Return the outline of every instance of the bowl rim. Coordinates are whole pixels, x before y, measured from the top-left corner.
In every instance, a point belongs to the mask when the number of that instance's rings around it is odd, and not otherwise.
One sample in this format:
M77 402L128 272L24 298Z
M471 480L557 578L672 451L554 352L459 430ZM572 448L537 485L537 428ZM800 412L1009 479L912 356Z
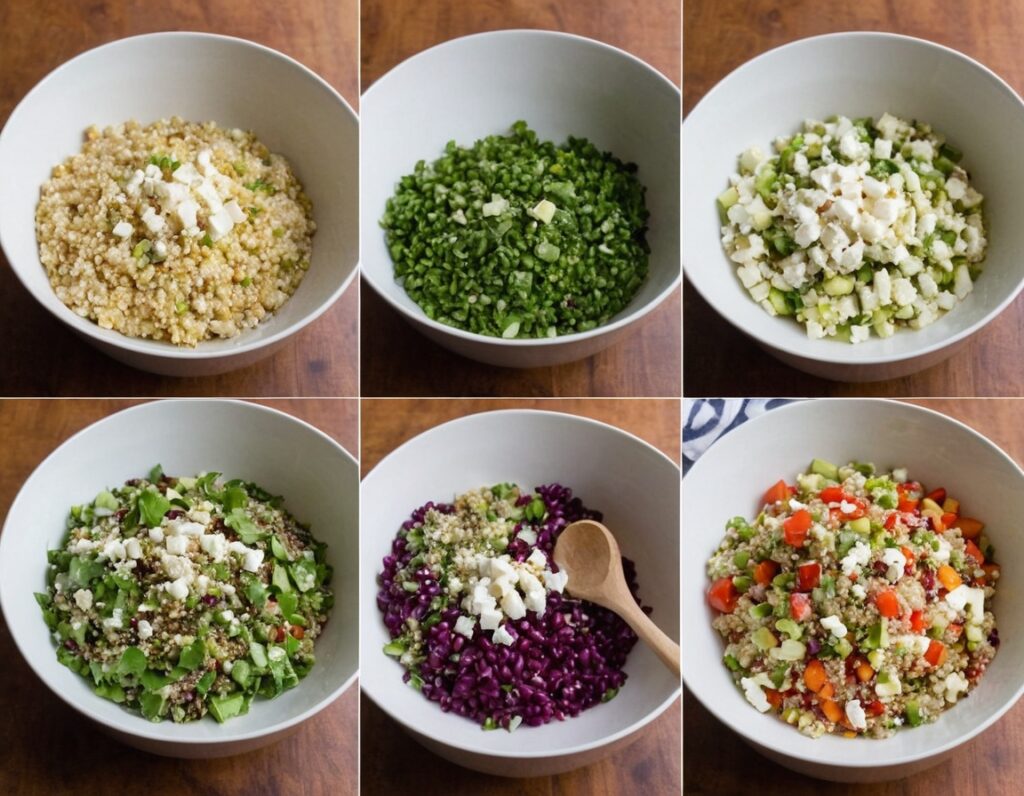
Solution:
M334 305L348 287L359 270L358 261L343 282L311 312L263 339L244 342L245 332L240 335L241 341L235 346L221 350L205 350L203 344L210 341L201 341L196 348L182 348L166 342L132 337L119 333L109 339L95 322L81 318L61 302L59 306L50 306L38 298L5 246L0 226L0 248L9 266L26 292L55 318L77 333L82 334L102 346L110 346L137 354L169 360L191 360L200 361L235 357L270 347L297 333L316 320ZM297 69L343 107L351 122L359 126L359 117L345 99L324 78L294 58L270 47L244 38L206 32L173 30L140 34L116 39L78 53L53 69L37 82L17 103L0 130L0 158L2 158L9 129L44 86L66 70L70 70L88 58L97 56L102 51L145 40L204 40L224 45L248 47ZM36 267L43 267L38 260L38 239Z
M677 267L675 278L661 291L644 304L619 318L585 332L576 332L551 338L508 339L471 332L439 322L428 317L417 304L414 311L392 298L382 284L378 284L370 270L363 267L363 278L390 307L400 313L405 319L425 326L430 329L459 339L508 348L542 348L583 341L616 331L637 321L659 307L680 284L683 270ZM610 44L580 35L545 29L511 28L471 34L450 39L420 51L401 62L373 82L363 93L362 100L364 104L372 99L375 89L394 74L416 67L419 60L451 46L461 46L470 40L524 36L531 38L561 40L611 53L641 67L644 72L656 78L663 88L668 88L680 97L680 89L660 71L636 55Z
M839 341L827 340L814 341L824 344L820 352L806 353L793 351L786 343L754 336L728 313L721 310L706 296L694 274L702 271L700 266L687 266L687 254L685 246L681 252L682 270L688 282L714 311L732 326L758 343L797 357L827 364L867 366L895 363L925 356L948 348L980 331L1013 303L1024 288L1024 271L1007 296L978 320L964 329L932 344L908 352L884 354L861 358L851 363L849 356L849 345L837 345L834 352L825 347ZM685 142L687 122L711 103L707 102L725 85L759 68L763 60L779 55L781 51L827 40L869 39L925 48L942 53L980 72L994 82L1011 100L1015 100L1020 111L1024 112L1024 99L1001 77L981 62L954 48L923 38L882 31L853 30L835 32L796 39L762 52L732 70L709 89L684 117L682 135ZM912 334L912 330L904 330L899 333Z
M363 478L363 484L409 444L430 436L438 436L452 426L472 420L478 420L483 415L511 417L547 416L561 422L569 422L616 433L639 445L679 471L677 463L655 446L630 432L606 422L566 411L519 408L484 410L461 416L431 427L401 443L380 460ZM640 719L625 727L594 741L540 751L473 748L447 738L433 737L434 742L450 748L486 757L509 759L538 760L579 754L608 746L641 730L663 714L680 696L682 685L681 680L670 695ZM361 693L369 697L377 707L406 729L416 734L424 734L424 729L412 725L397 711L382 703L364 681L360 681ZM369 587L362 584L363 562L363 539L361 533L360 560L360 626L363 627L364 612L374 620L380 619L374 598L367 600L362 590ZM380 558L367 549L365 555ZM438 715L444 715L437 707Z
M921 414L949 425L974 438L992 451L1014 470L1020 479L1024 481L1024 469L1006 452L987 437L964 422L929 407L903 400L872 398L835 398L831 399L799 399L771 410L749 420L733 431L739 431L745 428L757 428L768 423L763 419L776 416L776 412L799 412L809 406L824 402L841 410L845 407L873 404L885 404L903 408L912 414ZM738 734L746 741L756 747L762 747L777 755L823 767L858 769L878 768L879 764L871 760L824 761L820 757L788 749L784 738L780 741L775 740L776 732L767 737L761 737L744 724L738 726L726 725L719 717L714 705L718 700L694 687L687 674L689 667L684 664L682 671L684 686L721 725ZM1020 675L1014 694L975 727L931 749L907 754L884 763L885 766L900 766L936 757L964 745L992 726L1012 708L1024 694L1024 675ZM706 577L690 589L699 588L699 596L695 590L689 600L703 606ZM705 456L700 456L688 470L687 475L698 469ZM682 488L685 495L685 475ZM883 739L875 743L885 743ZM786 730L796 731L793 727Z
M170 738L161 732L162 723L147 723L143 731L95 715L88 706L88 700L78 700L56 687L38 672L28 651L17 636L13 636L16 648L34 676L67 705L83 716L108 728L116 733L170 745L189 746L211 746L241 742L271 736L305 722L335 702L359 677L358 665L353 673L316 704L295 716L275 723L264 729L236 733L217 738ZM0 536L0 560L4 557L5 548L4 541L8 536L11 519L22 500L25 488L36 476L40 470L59 454L64 448L85 434L126 414L154 410L154 406L164 404L198 406L202 404L231 405L238 409L277 416L280 420L294 424L318 436L340 452L358 472L358 461L336 440L306 421L277 409L241 399L198 398L147 400L124 409L110 413L78 430L58 445L39 462L22 484L9 507ZM9 627L8 609L0 591L0 613Z

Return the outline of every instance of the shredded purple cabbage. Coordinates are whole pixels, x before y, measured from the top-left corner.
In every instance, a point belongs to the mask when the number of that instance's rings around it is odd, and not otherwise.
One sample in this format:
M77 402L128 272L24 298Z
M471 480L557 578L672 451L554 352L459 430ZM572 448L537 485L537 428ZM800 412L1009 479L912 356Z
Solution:
M407 670L403 677L444 710L465 716L489 728L509 727L514 717L520 717L524 725L536 726L573 716L615 695L628 678L622 667L638 638L623 620L610 610L550 591L543 617L530 610L522 620L506 620L505 628L516 637L510 647L492 643L489 632L476 625L471 639L453 632L455 623L462 612L454 597L440 608L440 620L423 632L425 659L413 671ZM428 510L452 513L452 505L428 503L412 513L393 542L391 554L384 558L377 603L392 639L402 635L410 617L422 622L431 612L431 602L442 593L441 587L427 566L415 571L418 591L408 592L397 577L415 555L406 545L405 533L421 525ZM567 525L579 519L602 520L602 513L585 508L568 487L552 484L536 488L548 511L542 523L519 522L506 552L518 561L526 560L534 546L517 537L521 527L532 527L537 533L536 547L545 553L553 570L557 568L551 557L558 536ZM640 604L634 562L623 558L625 576L631 592ZM529 503L533 495L523 493L517 504Z

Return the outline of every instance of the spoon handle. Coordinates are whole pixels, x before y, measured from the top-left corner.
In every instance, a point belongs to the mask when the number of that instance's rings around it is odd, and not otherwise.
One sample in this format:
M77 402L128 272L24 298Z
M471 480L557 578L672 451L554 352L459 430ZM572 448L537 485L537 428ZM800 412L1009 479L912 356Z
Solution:
M631 599L616 608L618 613L647 645L651 647L662 662L679 678L681 677L680 660L680 647L651 620L634 601Z

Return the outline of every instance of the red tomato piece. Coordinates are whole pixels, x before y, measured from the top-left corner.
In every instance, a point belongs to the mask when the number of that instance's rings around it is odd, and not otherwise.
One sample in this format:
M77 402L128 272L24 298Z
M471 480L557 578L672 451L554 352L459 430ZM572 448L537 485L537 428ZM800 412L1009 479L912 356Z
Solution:
M766 491L763 498L765 504L773 505L777 502L787 500L790 496L791 492L784 480L780 480Z
M723 577L715 581L709 588L707 592L707 596L708 602L714 609L724 613L732 613L735 609L739 594L733 582L731 577Z
M826 503L838 503L844 500L849 500L849 498L842 488L837 486L833 486L823 489L819 494L819 498Z
M805 542L807 534L812 524L812 518L809 512L805 509L800 509L783 522L784 535L784 539L786 543L796 547L802 546Z
M806 621L811 615L812 611L810 598L807 594L798 592L792 592L789 597L790 607L790 613L793 620L799 622Z
M820 582L821 570L821 565L816 562L809 562L798 566L798 589L801 591L809 591L818 586Z
M911 612L910 619L910 624L913 631L917 633L922 633L925 629L925 618L922 610L918 609Z
M779 564L773 560L766 560L760 562L754 567L753 574L755 582L761 585L769 585L779 570Z

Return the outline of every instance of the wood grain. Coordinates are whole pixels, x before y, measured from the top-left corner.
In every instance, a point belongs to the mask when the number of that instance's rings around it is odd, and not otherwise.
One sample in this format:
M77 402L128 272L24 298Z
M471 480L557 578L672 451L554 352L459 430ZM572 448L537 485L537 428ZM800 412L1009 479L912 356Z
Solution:
M358 793L358 698L355 686L284 740L268 748L235 757L211 760L178 760L146 754L107 738L92 724L69 707L38 680L16 650L6 624L0 618L0 717L0 793L24 796L132 793L177 796L190 793L217 795L244 794L275 796L287 794L324 794L354 796ZM0 508L4 516L23 482L46 455L75 432L101 418L137 402L118 400L0 400L0 438L5 441L4 457L0 457ZM320 428L353 453L358 450L358 404L357 400L269 400L260 402L294 415Z
M831 796L933 796L944 792L962 796L1011 796L1020 793L1020 783L1024 778L1024 704L1018 704L995 725L938 766L907 779L882 784L864 785L825 783L793 772L760 756L717 720L690 693L684 695L684 793L688 796L751 793L792 796L815 796L826 792ZM921 399L913 402L958 419L992 440L1018 462L1024 462L1024 401L1008 399Z
M1024 89L1024 61L1019 56L1018 31L1024 28L1024 4L912 0L864 0L856 3L822 4L807 0L780 3L773 0L734 0L728 3L711 0L686 0L684 7L684 109L688 111L722 78L746 61L767 50L799 38L843 30L885 30L924 38L958 49L992 69L1018 90ZM900 379L866 384L844 384L813 377L787 367L771 357L718 315L688 284L684 288L684 392L689 396L831 396L874 395L895 397L968 395L1013 396L1024 393L1024 371L1019 366L1019 341L1024 333L1024 305L1018 300L952 358L921 373ZM800 120L780 121L784 127Z
M676 796L680 790L680 701L676 702L648 728L636 743L609 758L583 769L558 776L512 780L486 776L449 763L423 749L366 696L361 704L361 750L362 793L368 796L449 796L454 793L481 796L594 796L643 793L653 796ZM445 421L477 412L508 408L533 408L583 415L613 424L648 441L675 461L679 460L679 403L674 400L407 400L362 400L362 470L365 475L386 455L411 437Z
M530 370L500 369L468 361L426 340L412 329L367 285L362 293L362 395L379 397L398 396L678 396L680 392L680 302L678 290L627 340L584 361L556 367ZM567 0L484 0L470 4L451 0L363 0L362 5L362 85L364 90L394 66L425 48L461 36L495 29L538 28L566 31L601 40L636 54L680 85L679 0L598 0L581 4Z
M47 73L80 52L123 37L162 30L206 31L247 38L279 50L299 60L332 84L354 108L358 108L358 27L357 0L165 0L159 3L140 3L129 0L5 0L0 5L0 120L5 121L17 102ZM178 379L156 376L121 365L92 348L36 303L15 277L0 254L0 337L5 343L5 366L0 373L0 396L163 396L167 395L350 396L358 395L358 288L355 282L327 313L270 358L238 372L199 379Z

